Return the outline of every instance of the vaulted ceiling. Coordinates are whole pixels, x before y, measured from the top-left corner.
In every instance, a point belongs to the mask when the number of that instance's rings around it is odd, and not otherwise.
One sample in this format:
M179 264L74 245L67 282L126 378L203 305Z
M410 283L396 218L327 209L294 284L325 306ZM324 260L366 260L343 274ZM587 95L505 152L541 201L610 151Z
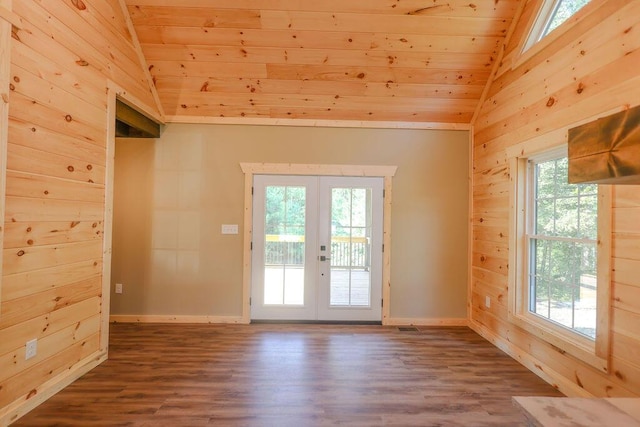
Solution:
M207 118L309 119L469 124L521 0L126 0L131 18L168 121L201 121Z

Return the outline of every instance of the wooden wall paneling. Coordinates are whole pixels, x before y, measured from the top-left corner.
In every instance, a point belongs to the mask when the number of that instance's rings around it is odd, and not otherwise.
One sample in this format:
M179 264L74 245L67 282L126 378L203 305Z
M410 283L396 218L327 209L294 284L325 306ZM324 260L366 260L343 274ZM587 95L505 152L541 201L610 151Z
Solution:
M23 222L26 221L80 221L87 220L98 221L102 220L103 203L92 203L86 202L79 204L73 201L36 199L12 197L6 197L5 218L7 220Z
M611 65L602 68L598 64L611 64L616 60L630 54L634 56L624 59L628 64L637 63L637 50L640 46L638 39L633 33L621 31L619 38L612 35L608 37L594 35L584 36L580 42L568 45L560 49L551 56L545 66L534 69L520 79L517 86L511 85L506 87L497 95L490 98L490 102L495 102L492 110L483 116L484 120L494 123L504 120L513 115L513 110L508 107L516 103L526 105L530 105L542 98L546 105L553 96L557 102L587 92L597 91L602 81L611 75ZM633 26L633 17L639 12L623 14L619 12L613 14L603 21L603 25L620 25L623 29L627 26ZM566 89L566 79L561 76L569 70L576 82L570 90ZM633 66L617 70L623 80L633 75ZM544 90L537 90L536 82L545 79ZM592 57L597 57L604 62L594 61Z
M571 74L580 73L581 69L585 69L584 75L599 69L592 64L601 62L590 59L597 56L594 51L604 55L614 55L620 51L620 45L616 43L626 39L629 43L637 44L637 40L632 40L633 35L625 36L626 24L633 24L635 13L622 13L623 6L634 2L628 0L613 0L605 2L599 2L597 13L590 14L561 35L550 48L529 57L514 69L498 78L492 85L487 101L491 101L484 104L483 113L497 104L492 104L495 96L499 93L501 97L508 97L512 92L521 91L535 85L535 81L549 79L551 84L555 81L567 81L567 70L571 70ZM607 25L611 29L620 29L619 32L606 31L601 33L599 37L588 30L600 25ZM608 52L604 45L608 43L613 52ZM552 87L549 91L554 92L557 88ZM578 63L580 68L573 69ZM517 83L517 88L512 87ZM536 46L532 50L537 51Z
M74 95L93 106L100 106L104 104L104 90L100 87L99 82L93 81L73 72L48 58L39 52L33 50L23 43L15 43L12 52L12 61L16 66L33 74L55 86ZM79 66L74 63L75 69ZM24 40L23 36L20 40Z
M259 30L245 29L241 31L224 28L181 27L149 26L135 22L136 32L142 45L153 44L159 40L166 45L210 46L256 48L312 49L339 50L343 49L366 50L373 52L383 51L398 52L417 52L428 53L448 51L454 53L476 53L480 51L497 52L502 40L501 36L484 36L472 37L456 35L428 35L399 33L388 35L375 32L371 29L366 32L355 32L323 31L322 37L318 37L318 32L301 30Z
M516 0L501 1L497 3L487 2L480 2L476 4L469 4L467 0L433 0L431 8L424 8L424 3L420 0L408 0L400 2L393 0L384 0L373 3L354 0L345 1L341 0L324 0L320 3L316 4L291 0L261 0L257 1L247 0L180 0L180 6L192 8L197 7L214 7L220 9L248 9L285 11L330 12L340 11L345 13L366 14L427 15L447 15L476 17L495 16L510 18L518 4ZM169 0L136 0L135 4L141 6L166 7L175 5L175 1Z
M551 383L559 384L561 391L572 395L615 396L634 396L640 394L640 368L635 360L633 346L640 345L640 307L636 292L640 258L637 241L638 227L631 219L640 203L638 189L615 188L612 225L613 297L613 326L598 326L611 334L611 373L602 373L543 342L511 323L498 307L493 310L484 308L483 300L488 294L493 299L506 285L508 278L483 267L477 255L484 255L489 265L501 258L500 245L492 249L492 244L502 242L508 233L508 218L501 219L500 205L509 182L505 152L529 152L552 146L565 140L568 127L633 106L639 96L637 70L639 62L637 40L633 34L640 18L638 2L593 0L587 13L553 41L522 59L504 60L474 125L474 206L488 217L485 221L481 212L474 216L473 239L476 255L472 276L473 302L471 326ZM506 50L506 57L511 54L521 41L525 31L518 30ZM537 1L528 1L521 19L529 19Z
M445 111L428 108L423 108L422 111L415 111L408 114L403 111L398 111L374 110L369 108L364 111L361 109L353 109L327 108L321 109L304 107L306 108L292 111L292 108L282 107L276 107L268 108L272 117L311 119L342 120L348 120L363 121L363 119L377 121L389 121L386 123L398 122L409 119L424 123L432 121L432 128L437 128L439 123L445 123L444 127L440 128L454 129L456 124L462 125L462 128L467 127L473 112L455 111L457 110L448 111L449 106L445 106ZM362 122L362 127L367 127L367 122Z
M105 167L105 153L104 146L100 145L101 141L90 141L77 135L62 134L13 116L9 121L9 127L12 137L11 143L17 145L73 159L84 161L86 165L92 164L92 171L94 166ZM89 182L88 179L83 181Z
M5 191L8 133L9 102L10 100L10 73L11 43L12 23L5 17L12 14L12 4L11 0L0 0L0 9L4 12L0 20L0 199L3 203L0 203L0 259L3 255L4 237L4 216L5 212L4 205ZM3 300L2 285L3 266L0 263L0 304ZM0 320L2 318L2 306L0 305Z
M379 110L393 112L403 112L408 107L417 112L424 111L439 112L446 108L456 112L463 112L467 113L473 111L475 101L467 99L444 99L436 98L428 100L417 98L401 98L347 96L327 95L301 95L293 94L289 95L259 94L226 94L226 100L232 100L233 105L245 106L249 110L253 107L269 107L284 108L307 107L319 109L334 108L349 110ZM164 99L177 105L210 105L214 108L218 107L215 93L184 94L178 91L170 93L164 92Z
M119 2L111 0L97 0L89 4L69 2L55 6L43 1L14 3L13 11L20 21L20 28L14 28L11 44L11 102L9 122L1 128L9 132L7 159L7 196L2 205L7 213L4 224L8 237L4 243L1 307L8 315L0 320L0 360L13 360L10 370L1 372L0 425L5 425L105 359L106 353L102 320L108 317L108 304L103 295L103 272L105 268L103 242L107 163L107 80L111 78L119 82L129 96L144 100L144 109L157 117L151 91ZM38 337L38 353L34 359L24 360L25 341Z
M157 75L155 81L159 92L181 91L223 93L240 93L251 94L270 93L311 95L368 96L380 97L437 98L475 99L482 93L482 85L449 85L445 91L441 85L432 84L410 83L405 84L374 82L348 81L324 81L261 79L222 78L218 76L211 78L193 77L189 76L183 77Z
M93 297L99 296L101 292L101 281L99 277L95 277L61 287L42 292L41 294L33 294L20 298L12 300L3 300L2 307L4 313L3 317L0 321L0 328L8 327L54 311L66 306L72 305Z
M209 78L210 76L232 78L238 76L241 72L248 78L256 78L260 79L268 77L265 64L222 64L203 62L190 62L182 64L169 61L161 61L157 60L149 62L150 71L152 76L162 76L195 77Z
M100 312L100 298L96 296L76 304L71 305L52 312L0 330L0 354L5 354L20 348L24 347L25 337L38 338L42 338L67 327L75 324L79 321L95 315ZM34 359L38 360L38 354Z
M142 99L134 103L147 114L159 122L163 122L164 112L161 101L158 94L154 80L149 70L149 66L145 57L130 15L124 0L118 0L119 10L118 16L121 16L125 24L125 29L124 33L131 39L131 42L139 63L143 70L145 80L152 96L154 102L153 106L142 107L141 103L145 103ZM155 108L156 111L151 111Z
M101 258L97 258L70 264L61 265L36 271L27 272L3 276L3 296L8 300L19 298L77 282L100 275L103 267L103 263Z
M27 171L48 176L98 184L104 184L104 175L105 167L100 165L89 163L85 160L63 156L21 145L10 143L9 148L7 161L13 171Z
M49 14L37 4L29 2L20 2L20 6L16 8L16 12L24 15L31 25L28 29L32 26L45 33L47 37L52 38L57 41L56 50L62 46L77 55L74 61L81 67L87 66L94 67L99 72L115 81L125 81L130 80L135 83L128 89L138 97L146 101L147 105L153 105L154 103L145 78L140 75L140 64L113 50L105 34L97 31L87 31L81 34L77 34L78 29L87 23L80 23L74 28L68 26L55 15L60 15L60 19L68 19L76 14L69 9L74 6L59 7L54 10L55 14Z
M328 28L339 31L369 32L374 27L376 32L398 34L422 34L425 27L437 33L447 35L464 35L473 36L480 33L492 36L504 36L508 28L508 20L497 18L476 19L467 17L447 17L423 15L389 15L381 16L373 14L369 15L364 20L362 15L328 12L307 12L262 10L260 15L261 29L282 29L324 31Z
M482 84L488 77L491 70L480 70L462 73L454 70L428 69L407 69L403 68L393 69L386 67L368 67L366 74L361 67L339 67L323 66L266 64L267 78L290 80L300 79L319 80L354 81L375 82L385 83L389 82L402 83L412 83L419 82L428 84L446 81L456 85L471 85Z
M71 370L77 364L98 350L99 338L97 333L86 339L72 344L60 352L43 362L30 366L26 375L15 376L1 383L0 384L5 392L0 398L0 405L7 406L13 398L17 397L26 399L33 391L38 389L43 380L47 381L53 379L57 376ZM51 366L55 366L52 370Z
M75 342L81 341L94 334L99 326L99 315L94 315L70 325L41 339L39 351L42 359L46 359L60 352ZM7 369L0 372L0 382L19 374L23 370L36 363L36 360L24 360L24 349L6 353L0 356L0 364Z
M55 200L68 200L83 201L97 203L101 203L104 198L104 185L84 182L65 180L20 172L7 171L7 196L41 198Z
M97 124L90 124L84 121L77 119L66 111L66 106L63 106L64 110L60 109L57 105L55 107L47 105L27 97L15 91L13 94L11 110L11 116L19 119L27 117L34 122L48 129L57 131L63 134L80 135L84 140L95 141L99 141L104 139L104 125L98 128Z
M5 250L3 256L5 265L4 274L10 274L21 273L38 269L73 263L100 258L102 242L98 241L85 241L56 245L26 247L22 249Z
M482 53L460 53L453 55L447 52L433 52L428 54L414 51L405 52L399 55L391 51L376 51L348 49L328 51L324 49L294 48L296 49L263 47L259 48L247 47L240 49L230 46L205 46L154 44L142 44L146 59L150 61L219 62L286 64L301 65L353 66L374 67L452 69L461 68L471 63L484 62L488 68L494 63L491 55Z
M102 221L63 221L55 222L7 222L5 225L5 248L9 249L30 246L54 245L59 244L91 240L98 240L102 239L103 227Z

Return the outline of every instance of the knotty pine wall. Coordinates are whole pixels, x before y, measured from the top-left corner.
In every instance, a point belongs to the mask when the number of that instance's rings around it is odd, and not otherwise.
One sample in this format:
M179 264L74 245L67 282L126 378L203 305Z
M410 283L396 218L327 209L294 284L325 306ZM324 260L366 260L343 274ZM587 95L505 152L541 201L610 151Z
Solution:
M10 422L67 380L98 361L106 354L106 342L101 342L102 287L107 129L107 81L113 81L150 110L155 103L119 0L101 0L33 1L12 1L13 14L21 22L12 30L6 187L2 284L0 298L0 426ZM34 338L38 339L37 356L25 362L25 342Z
M640 2L636 0L592 0L562 34L552 36L519 59L519 49L540 0L528 0L513 36L506 46L504 58L475 124L473 164L473 251L470 314L472 327L568 395L631 396L640 394L640 189L636 186L615 186L613 190L613 286L610 374L601 373L528 334L509 322L507 314L507 289L509 218L509 172L505 149L519 144L523 147L547 147L566 140L567 129L578 124L640 104ZM491 296L491 309L484 306L485 296Z

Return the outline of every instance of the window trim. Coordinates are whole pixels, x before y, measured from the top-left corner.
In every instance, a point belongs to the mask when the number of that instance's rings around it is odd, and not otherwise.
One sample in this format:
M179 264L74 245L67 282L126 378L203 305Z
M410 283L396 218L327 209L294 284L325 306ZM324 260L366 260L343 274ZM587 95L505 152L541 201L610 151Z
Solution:
M595 341L529 312L527 303L528 299L528 283L526 279L528 251L526 247L526 208L529 198L527 194L529 159L533 157L540 159L547 155L553 157L566 151L566 144L548 150L526 151L524 149L508 153L511 182L510 196L509 243L508 314L509 321L521 328L555 347L559 352L568 354L604 372L609 372L611 271L611 251L612 187L608 185L598 185L598 194L597 278L598 282L597 293L596 336Z
M516 50L518 53L514 56L512 68L516 68L553 43L569 30L580 22L602 4L602 0L592 0L579 10L567 20L545 36L540 39L533 36L545 25L541 23L545 21L544 17L549 14L549 10L553 9L554 0L540 0L534 13L532 13L526 25L528 29L526 32L527 36L521 39Z

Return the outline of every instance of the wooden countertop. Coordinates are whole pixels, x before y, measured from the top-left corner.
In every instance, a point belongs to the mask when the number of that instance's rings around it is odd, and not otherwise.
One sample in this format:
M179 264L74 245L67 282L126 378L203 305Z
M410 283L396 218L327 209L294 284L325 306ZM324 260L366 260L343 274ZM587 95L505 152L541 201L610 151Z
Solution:
M513 397L514 404L523 411L529 422L529 426L544 427L595 427L610 426L629 427L640 426L640 398L581 398L535 397Z

